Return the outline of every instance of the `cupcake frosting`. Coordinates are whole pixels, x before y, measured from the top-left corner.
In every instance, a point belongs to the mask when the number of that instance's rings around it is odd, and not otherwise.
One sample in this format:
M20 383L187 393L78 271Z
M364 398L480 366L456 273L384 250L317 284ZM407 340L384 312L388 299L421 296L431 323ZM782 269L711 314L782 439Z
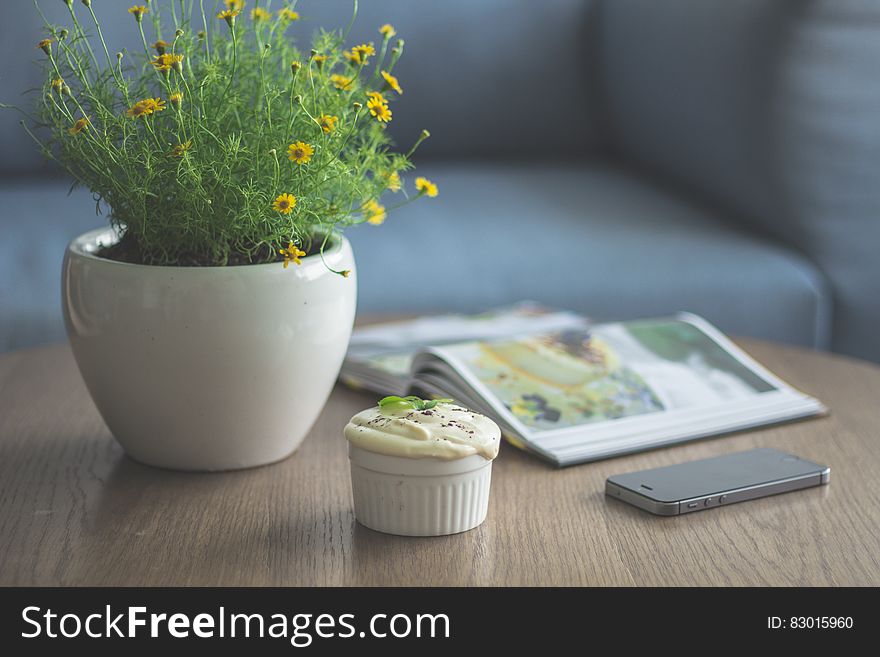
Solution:
M406 458L434 458L452 460L478 454L489 460L494 459L498 454L500 442L500 429L492 420L455 404L441 403L428 410L373 407L355 415L344 429L344 436L355 446L370 452Z

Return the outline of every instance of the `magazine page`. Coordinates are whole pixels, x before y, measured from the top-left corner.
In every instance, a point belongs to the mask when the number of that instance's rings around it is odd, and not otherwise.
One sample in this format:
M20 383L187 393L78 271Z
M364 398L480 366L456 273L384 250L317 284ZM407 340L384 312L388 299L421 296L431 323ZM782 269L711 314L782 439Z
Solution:
M587 325L587 319L572 312L552 310L530 301L524 301L508 307L504 307L473 315L450 315L428 316L410 320L385 323L358 328L353 333L341 375L342 381L354 387L366 387L382 394L404 394L410 375L413 357L417 351L429 346L468 341L485 341L538 332L555 331Z
M598 457L820 413L825 410L821 403L797 391L758 364L702 318L683 313L677 317L606 324L490 342L472 342L431 349L430 354L448 363L512 431L541 451L551 452L560 463ZM419 362L414 364L418 379Z

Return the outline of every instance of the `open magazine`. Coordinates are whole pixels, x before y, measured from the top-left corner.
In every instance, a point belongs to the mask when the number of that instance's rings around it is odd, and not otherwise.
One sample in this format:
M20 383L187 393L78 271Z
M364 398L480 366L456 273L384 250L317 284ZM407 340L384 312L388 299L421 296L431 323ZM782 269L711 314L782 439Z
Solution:
M450 316L370 327L357 331L341 377L345 382L383 394L416 394L426 397L449 397L496 420L509 442L562 466L699 438L825 413L822 403L792 388L748 356L707 321L686 312L673 317L591 325L585 319L572 313L547 311L530 303L474 317Z

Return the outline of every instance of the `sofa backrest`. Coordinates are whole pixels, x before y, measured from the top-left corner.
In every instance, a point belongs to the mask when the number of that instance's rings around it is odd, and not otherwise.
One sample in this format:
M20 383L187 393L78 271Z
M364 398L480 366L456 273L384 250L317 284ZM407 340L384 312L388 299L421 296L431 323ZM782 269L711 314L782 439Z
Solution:
M607 114L609 147L621 157L651 173L728 210L729 216L788 243L813 259L828 277L834 294L833 347L838 351L880 360L880 342L875 338L880 319L880 97L880 2L865 0L603 0L600 12L600 87Z
M462 0L435 2L409 0L361 0L359 16L349 42L379 41L378 26L391 21L406 42L405 53L396 70L406 93L396 105L391 131L402 146L410 145L425 127L434 135L423 147L420 156L535 159L583 156L596 143L595 104L590 85L594 62L589 50L596 42L590 35L593 0ZM8 63L0 72L0 101L31 104L31 98L20 98L22 91L40 86L40 68L30 61L43 57L33 45L42 37L40 20L29 0L0 2L0 60ZM31 142L17 124L20 117L9 110L0 112L0 173L31 171L45 165ZM354 0L300 0L296 7L304 19L289 30L303 47L317 27L346 27ZM134 20L120 0L93 0L92 5L103 24L111 54L124 46L138 53L140 41ZM68 11L61 0L38 0L50 21L69 25ZM74 5L82 23L90 24L85 8L76 0ZM208 17L212 26L226 28L216 18ZM166 6L170 0L153 0L153 6ZM205 7L213 7L219 0L205 0ZM255 7L255 0L247 0L247 9ZM276 8L284 5L276 0L269 6Z

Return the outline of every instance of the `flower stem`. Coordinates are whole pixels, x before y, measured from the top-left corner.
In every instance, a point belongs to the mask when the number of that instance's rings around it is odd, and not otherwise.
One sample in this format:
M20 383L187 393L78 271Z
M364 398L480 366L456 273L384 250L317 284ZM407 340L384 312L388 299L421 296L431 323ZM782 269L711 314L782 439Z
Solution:
M353 11L352 16L348 25L343 35L343 41L346 41L355 22L358 12L358 0L353 0Z
M230 25L233 47L231 72L229 81L223 93L222 98L226 98L227 95L233 83L235 77L237 61L237 37L234 23Z
M261 90L264 101L266 104L267 121L270 132L272 129L271 102L267 95L266 90L264 67L265 58L268 51L263 47L260 56L260 72Z
M388 38L384 38L379 54L376 61L375 69L371 78L373 82L377 81L379 78L381 69L385 59L387 52L389 40Z
M300 69L297 69L293 74L291 84L289 98L289 108L288 121L286 133L286 136L290 137L293 123L299 111L297 111L295 115L293 111L296 82Z
M99 22L91 4L89 4L88 9L94 23L108 63L108 64L115 81L121 90L123 86L123 82L117 77L116 72L111 59L109 53Z
M202 20L203 30L205 34L204 38L206 58L210 63L210 35L208 32L208 26L205 12L204 7L204 0L199 0L200 12L201 12Z
M74 27L80 40L85 43L88 52L91 58L95 68L95 74L97 75L99 68L98 63L90 42L76 17L72 4L68 4L68 9L71 16ZM37 0L34 0L35 7L37 4Z

